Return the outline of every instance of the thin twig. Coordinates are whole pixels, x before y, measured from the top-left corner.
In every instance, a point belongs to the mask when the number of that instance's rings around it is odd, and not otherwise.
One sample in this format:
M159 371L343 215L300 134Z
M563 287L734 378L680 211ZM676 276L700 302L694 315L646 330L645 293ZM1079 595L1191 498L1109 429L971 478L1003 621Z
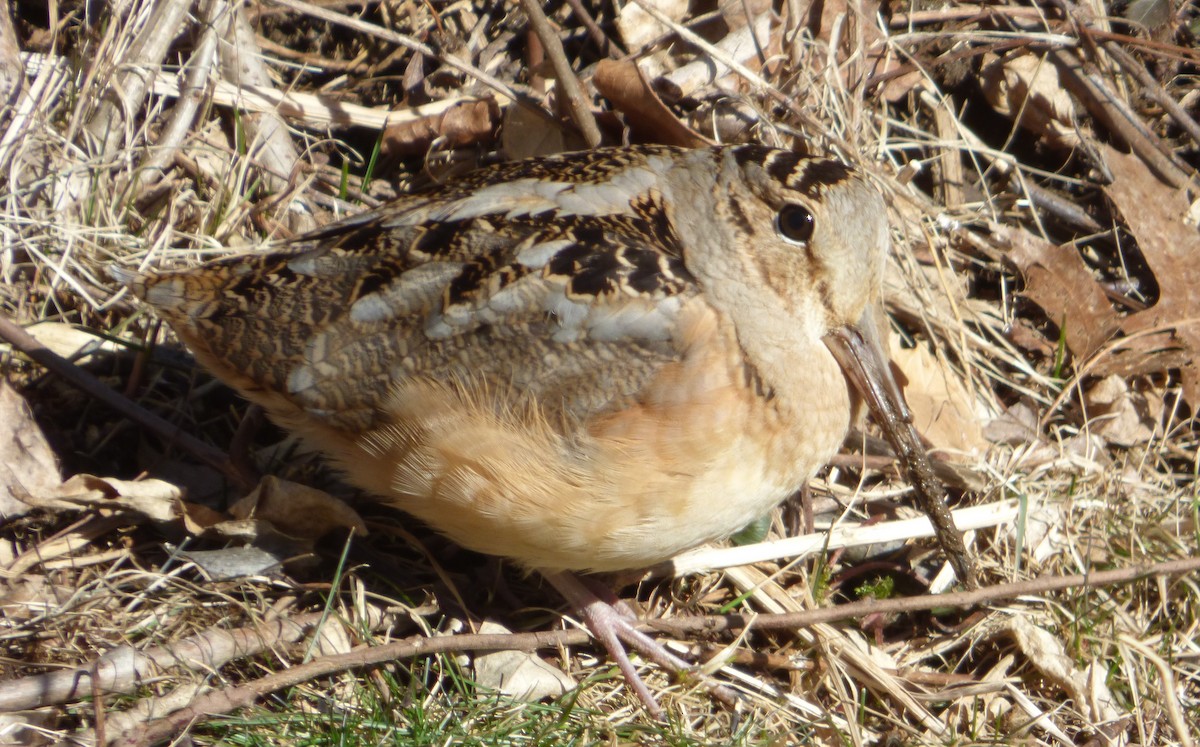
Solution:
M431 47L406 36L370 23L313 5L302 0L268 0L274 4L281 5L301 13L372 36L437 60L481 82L506 98L529 109L548 121L554 121L553 117L534 100L530 96L520 93L498 79L469 63L450 55L439 54Z
M558 88L571 117L583 136L589 148L594 148L602 142L602 137L591 108L590 100L586 95L578 78L566 57L561 41L541 9L539 0L521 0L521 5L525 12L529 23L548 55L555 72Z
M139 170L143 191L155 185L172 161L175 153L188 135L204 97L217 48L218 36L215 27L218 9L228 13L229 5L216 0L211 0L205 3L203 18L199 25L202 30L201 39L188 61L185 70L181 75L182 82L177 100L157 142L150 152Z
M275 198L290 205L286 214L289 229L296 233L306 233L317 228L314 210L305 198L297 195L296 176L300 169L300 159L286 124L275 110L243 115L241 121L247 140L247 150L269 190L275 194ZM275 90L275 86L256 44L256 36L240 3L232 5L232 13L225 11L229 4L223 0L216 0L217 9L213 11L223 18L226 31L221 35L234 43L220 45L221 76L239 88L248 87L258 92Z
M127 117L141 110L145 98L148 94L153 73L161 64L171 43L186 26L187 13L191 4L188 0L172 0L156 4L149 19L130 47L129 54L122 58L119 67L120 73L114 77L86 127L87 134L95 141L97 152L108 155L121 141L129 124Z
M1182 188L1188 181L1189 169L1172 154L1143 122L1129 108L1127 104L1110 89L1106 82L1070 51L1059 49L1050 49L1046 57L1055 64L1060 73L1060 79L1097 119L1111 132L1134 151L1159 178L1173 186Z
M1127 53L1115 42L1107 41L1102 44L1105 51L1141 84L1143 91L1163 107L1181 128L1187 131L1196 145L1200 145L1200 126L1162 87L1149 73L1144 66Z
M844 153L848 155L853 151L843 139L833 134L828 126L815 120L798 106L794 97L787 96L759 75L697 34L672 19L646 0L632 0L659 23L669 28L684 40L700 49L717 61L742 77L749 83L784 107L804 125L822 133L827 139Z
M587 31L590 37L603 54L613 59L620 59L624 57L625 53L603 30L592 16L581 0L567 0L567 4L571 7L572 11L581 22Z
M414 638L375 647L362 647L347 653L325 657L266 676L243 685L209 693L182 710L151 724L117 744L125 746L153 745L172 738L195 721L249 706L265 694L319 677L396 660L445 653L545 649L583 643L589 638L584 630L493 635L478 634ZM737 614L656 620L637 627L642 630L667 632L673 635L692 635L753 627L757 630L792 630L833 621L950 607L969 608L981 604L1069 588L1099 587L1127 583L1143 578L1200 571L1200 558L1188 558L1085 574L1055 575L981 588L973 591L884 600L871 599L801 612L753 615Z
M232 481L239 489L248 490L257 483L257 477L240 469L223 453L185 432L179 427L148 411L108 387L88 373L52 351L6 317L0 314L0 337L31 359L62 378L68 383L167 441L192 454L195 458L219 471Z

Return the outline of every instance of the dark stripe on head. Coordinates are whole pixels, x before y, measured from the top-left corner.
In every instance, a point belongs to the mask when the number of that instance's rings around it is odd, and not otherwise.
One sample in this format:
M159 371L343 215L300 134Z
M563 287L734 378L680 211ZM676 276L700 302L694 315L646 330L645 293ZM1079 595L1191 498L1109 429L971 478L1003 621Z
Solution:
M733 154L735 159L739 166L743 167L749 164L754 164L765 168L772 155L779 151L765 146L757 145L744 145L733 148Z
M776 151L771 157L766 165L768 174L779 183L790 186L797 173L802 170L801 163L806 164L811 160L806 156L787 151Z
M810 157L803 154L760 146L742 146L735 149L735 158L741 167L751 163L761 166L768 174L772 178L782 184L789 185L800 169L800 164L809 162Z
M807 161L788 184L790 188L811 197L817 196L827 187L844 181L852 177L853 171L846 165L837 160L829 159L812 159Z

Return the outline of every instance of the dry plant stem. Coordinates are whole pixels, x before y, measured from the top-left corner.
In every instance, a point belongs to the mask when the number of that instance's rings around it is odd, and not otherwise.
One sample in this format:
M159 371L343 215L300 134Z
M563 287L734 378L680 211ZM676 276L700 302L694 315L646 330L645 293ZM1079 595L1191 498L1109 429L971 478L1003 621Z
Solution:
M174 155L188 135L205 92L208 79L213 70L213 62L216 52L218 39L215 26L218 22L217 11L228 12L230 6L217 0L211 0L205 3L200 42L188 61L177 101L155 146L143 162L140 175L144 189L156 184L173 160Z
M0 683L0 712L24 710L71 702L89 693L98 694L127 693L177 667L196 672L211 672L232 661L256 655L273 647L289 645L300 641L322 621L324 613L308 613L289 618L280 618L233 630L211 630L165 645L139 652L129 645L122 645L88 663L72 669L63 669ZM381 617L372 621L372 629L378 628L383 622Z
M42 366L61 377L76 388L110 407L139 425L192 454L197 459L222 473L240 490L250 490L257 482L257 476L245 472L232 463L228 456L183 431L177 426L151 413L109 388L89 374L47 348L6 317L0 315L0 338Z
M814 554L868 545L907 541L921 537L935 536L931 520L923 516L875 523L858 524L843 522L828 530L817 531L741 546L717 547L704 546L681 553L672 559L648 569L652 577L675 577L760 563L799 560ZM1016 499L976 505L954 510L952 516L956 527L964 531L973 531L1015 522L1019 518L1020 504Z
M91 689L94 718L94 731L97 744L106 744L107 740L106 731L106 715L104 701L101 696L99 684L95 669L90 673L91 677Z
M271 112L297 120L304 126L316 129L344 127L360 127L379 129L398 124L402 125L442 115L448 110L463 103L486 100L476 96L453 96L425 104L398 109L362 106L346 102L330 103L328 99L294 90L283 92L276 89L240 89L225 81L217 79L213 84L210 95L213 103L222 106L236 106L245 111L256 112ZM154 79L153 91L160 96L179 96L181 88L178 75L160 72ZM65 59L40 55L31 55L30 59L37 60L42 69L56 65L65 67Z
M376 647L363 647L347 653L322 658L225 690L209 693L170 717L155 721L119 745L151 745L170 739L196 720L250 706L262 695L319 677L353 669L418 656L467 651L534 650L584 643L590 638L584 630L498 635L465 635L410 639ZM1126 583L1147 577L1200 571L1200 558L1185 558L1176 560L1093 573L1052 576L986 587L973 591L899 599L862 601L797 613L692 617L640 625L639 629L666 631L676 635L744 629L751 624L755 630L789 630L842 619L859 618L874 614L891 614L947 607L965 607L1075 587L1096 587Z
M334 72L352 74L365 74L369 76L372 72L371 65L362 60L363 54L351 61L338 60L293 49L275 42L258 32L256 36L256 43L260 49L275 57L298 61L307 67L315 68L327 72Z
M1036 185L1030 180L1022 179L1020 185L1034 206L1052 215L1075 228L1094 233L1099 233L1105 230L1102 226L1076 203L1053 192Z
M831 144L835 145L846 155L853 153L853 149L841 138L833 134L825 124L816 121L796 104L794 97L787 96L769 83L759 75L709 43L702 37L672 19L646 0L632 0L659 23L669 28L684 40L700 49L779 103L802 124L822 134Z
M530 25L548 54L555 73L558 88L564 97L564 102L571 117L585 139L589 148L594 148L601 143L602 137L592 112L590 102L578 78L567 59L561 42L542 10L540 0L520 0Z
M150 18L131 46L128 54L121 59L120 70L125 71L114 78L85 128L86 132L96 142L98 153L108 154L122 141L126 125L126 113L139 112L150 88L150 83L160 66L170 44L186 26L185 20L191 4L191 0L165 0L156 4Z
M250 150L268 189L280 196L291 188L291 180L299 168L299 158L285 123L275 111L254 114L244 113L242 119ZM232 43L220 45L220 58L223 77L238 86L261 91L273 91L275 87L256 44L256 36L247 19L244 6L237 5L229 15L227 2L214 2L214 14L229 18L226 38L232 37ZM289 228L296 233L304 233L315 230L317 226L311 206L305 205L306 210L287 210Z
M145 681L154 678L173 667L180 666L197 671L215 669L232 660L254 655L273 645L292 643L301 639L320 617L319 612L289 620L279 621L234 631L214 630L179 641L169 646L157 647L141 652L128 645L118 646L97 659L73 669L64 669L0 683L0 712L29 709L70 702L81 697L90 690L94 695L131 692Z
M775 614L710 616L652 621L650 628L676 635L683 635L743 628L752 621L754 629L783 631L849 618L861 618L870 615L892 615L939 608L954 608L967 609L984 604L1030 595L1038 595L1069 588L1096 588L1128 583L1144 578L1191 573L1200 570L1200 558L1188 557L1169 561L1080 574L1046 575L1024 581L1003 583L967 591L885 600L868 599L837 606L799 612Z
M1183 187L1189 182L1189 168L1181 163L1108 86L1103 80L1075 57L1074 52L1068 50L1052 49L1047 51L1047 58L1055 64L1061 75L1061 79L1090 112L1115 135L1132 149L1161 180L1174 187Z
M1044 8L1032 7L1008 7L993 5L963 5L952 8L896 13L888 18L888 27L901 29L917 25L959 23L985 20L999 16L1037 21L1045 18L1046 14Z
M14 103L25 82L25 68L20 55L20 50L10 13L9 2L0 2L0 106Z
M432 48L408 37L370 23L313 5L302 0L269 0L273 4L280 5L304 14L369 35L437 60L481 82L508 99L526 108L548 122L555 122L554 117L547 112L533 98L520 93L496 78L468 63L451 56L439 54Z
M1096 39L1111 41L1131 47L1155 53L1172 60L1180 62L1200 62L1200 50L1159 41L1152 39L1134 37L1127 34L1119 33L1098 29L1088 28L1087 33Z
M1166 711L1182 747L1195 747L1187 722L1180 710L1179 697L1174 674L1170 665L1149 647L1127 634L1123 633L1118 636L1118 640L1148 660L1158 671L1164 692L1161 702Z
M572 11L581 22L594 42L603 54L613 59L621 59L624 55L623 51L604 32L592 16L581 0L567 0L567 4L571 7Z
M959 121L955 130L966 142L972 154L986 160L991 168L999 174L1013 178L1034 206L1052 214L1073 226L1092 232L1102 232L1104 228L1076 204L1049 191L1040 187L1028 179L1021 178L1017 161L1007 154L994 152L970 129ZM919 94L921 102L926 105L935 116L939 116L945 111L941 101L931 91L922 89Z
M1188 133L1196 145L1200 145L1200 124L1187 113L1162 87L1149 73L1143 65L1123 50L1119 44L1108 40L1102 44L1104 49L1123 69L1137 80L1145 93L1163 107L1176 123Z

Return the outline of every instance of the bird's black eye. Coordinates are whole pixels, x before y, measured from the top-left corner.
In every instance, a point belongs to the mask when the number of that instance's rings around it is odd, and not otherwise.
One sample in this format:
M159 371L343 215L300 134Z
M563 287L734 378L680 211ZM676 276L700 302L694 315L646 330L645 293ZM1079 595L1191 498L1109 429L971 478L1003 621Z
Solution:
M777 229L780 235L787 240L794 243L805 243L810 240L814 232L815 220L811 212L806 208L797 204L788 204L781 208L777 216Z

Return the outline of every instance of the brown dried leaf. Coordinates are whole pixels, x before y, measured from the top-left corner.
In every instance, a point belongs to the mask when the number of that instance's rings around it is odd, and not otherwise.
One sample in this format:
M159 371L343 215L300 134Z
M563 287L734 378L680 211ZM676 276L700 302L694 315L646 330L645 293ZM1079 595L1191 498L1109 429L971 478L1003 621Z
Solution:
M531 702L547 698L558 697L578 686L573 678L556 667L552 666L533 653L516 650L507 650L478 655L475 659L476 680L479 684L496 690L515 700ZM480 634L507 634L512 632L500 624L485 620L479 627Z
M1051 320L1064 328L1067 344L1074 355L1081 360L1088 358L1115 333L1120 325L1120 319L1076 249L1072 246L1057 246L1024 230L994 223L989 226L994 236L1009 247L1009 257L1024 277L1026 286L1023 294L1043 309Z
M601 94L610 100L615 108L625 113L627 124L644 138L652 142L689 147L702 147L713 143L679 120L659 98L636 63L631 60L622 61L602 60L597 64L592 83Z
M1161 401L1154 403L1144 394L1132 391L1122 377L1114 374L1102 379L1085 392L1084 399L1087 406L1088 424L1091 432L1101 436L1108 442L1127 447L1145 443L1153 437L1162 407Z
M1037 413L1025 402L1017 402L996 418L988 422L983 429L984 436L993 443L1017 446L1038 442L1041 438Z
M1094 689L1087 670L1078 668L1061 640L1037 625L1026 616L1014 615L1004 620L1002 629L1009 634L1018 647L1028 658L1030 662L1046 679L1062 688L1078 710L1092 722L1111 722L1119 719L1121 713L1114 698L1106 688Z
M30 498L39 498L52 493L62 482L55 457L25 400L4 381L0 380L0 521L15 518L30 510Z
M950 371L923 345L907 349L894 346L891 352L892 361L900 368L907 383L904 390L906 400L913 414L913 421L918 430L936 449L964 454L982 454L988 445L983 436L980 418L975 415L970 395L959 376Z
M1162 335L1153 335L1134 349L1156 358L1145 361L1153 371L1175 366L1180 368L1185 398L1194 406L1200 405L1200 265L1196 259L1200 254L1200 234L1185 222L1190 206L1183 191L1169 186L1155 177L1139 157L1104 146L1104 158L1114 178L1105 190L1138 242L1139 247L1159 286L1159 301L1151 308L1127 317L1121 327L1127 335L1164 328L1172 331L1165 341ZM1178 355L1166 356L1160 354L1174 349ZM1119 372L1109 367L1102 366L1105 372Z
M1074 148L1081 143L1074 126L1076 114L1074 101L1059 79L1058 69L1041 56L1022 50L1016 50L1004 56L986 55L979 80L985 96L996 111L1043 138L1052 146L1060 148Z
M230 513L237 519L254 519L272 524L278 531L295 538L317 539L340 527L352 528L360 537L368 534L365 523L359 515L345 503L323 491L296 483L268 476L248 495L230 507Z
M187 532L194 535L199 535L209 528L219 524L227 518L217 511L202 504L186 501L181 501L181 515Z
M670 29L658 22L637 3L629 2L622 7L616 17L616 26L626 48L632 55L640 52L645 45L670 32ZM675 21L681 21L686 16L689 6L688 0L650 0L648 4Z
M440 140L450 147L459 147L491 139L499 117L499 111L494 99L461 102L438 114L389 126L384 131L381 142L381 150L386 155L412 156L424 154L435 140Z
M569 134L564 132L562 128L542 117L536 115L525 107L513 105L505 108L501 130L501 144L506 157L513 160L556 154L572 149L568 143Z
M143 517L157 523L169 523L179 519L179 503L183 495L178 487L162 480L152 479L137 481L128 481L79 473L62 484L52 495L48 496L47 504L62 508L69 507L119 511Z

